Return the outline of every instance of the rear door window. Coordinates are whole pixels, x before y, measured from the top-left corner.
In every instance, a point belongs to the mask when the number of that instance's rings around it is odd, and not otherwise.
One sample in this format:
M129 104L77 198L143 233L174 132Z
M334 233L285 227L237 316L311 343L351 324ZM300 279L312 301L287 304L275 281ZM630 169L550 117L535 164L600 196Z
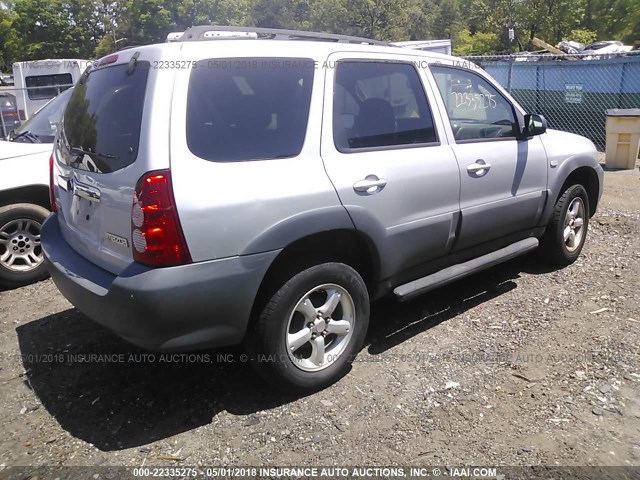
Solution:
M187 144L192 153L206 160L221 162L230 162L295 157L299 154L303 145L307 126L314 71L314 61L306 58L224 58L198 61L191 74L188 91L187 112Z
M149 66L149 62L138 62L137 67L130 72L127 64L104 67L92 71L82 80L75 87L63 116L61 154L65 162L74 167L100 173L108 173L126 167L135 161L138 151L143 109Z
M386 61L342 61L338 63L335 79L333 106L333 124L334 142L337 149L345 152L355 149L427 144L437 142L437 137L430 108L418 73L412 64Z

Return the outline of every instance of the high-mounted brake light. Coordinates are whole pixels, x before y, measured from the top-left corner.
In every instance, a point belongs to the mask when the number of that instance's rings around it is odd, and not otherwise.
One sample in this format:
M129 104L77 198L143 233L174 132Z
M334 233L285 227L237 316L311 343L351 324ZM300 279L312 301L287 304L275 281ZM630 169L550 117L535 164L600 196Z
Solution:
M131 214L131 221L133 252L133 257L136 262L156 267L171 266L186 264L192 262L180 224L173 195L171 179L169 169L147 173L141 177L137 183Z
M108 65L117 62L118 58L118 54L113 54L103 58L99 61L98 66Z
M52 153L49 160L49 192L50 208L52 212L57 212L58 210L57 204L55 199L54 182L54 157Z

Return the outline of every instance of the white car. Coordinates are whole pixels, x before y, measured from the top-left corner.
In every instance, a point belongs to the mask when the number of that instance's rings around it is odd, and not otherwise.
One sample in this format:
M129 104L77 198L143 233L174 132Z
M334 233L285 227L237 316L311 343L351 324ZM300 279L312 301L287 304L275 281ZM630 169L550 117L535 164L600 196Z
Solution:
M41 225L50 212L49 187L49 162L57 126L72 91L67 90L52 100L20 127L11 133L7 141L0 141L0 287L15 287L27 284L47 277L40 244L40 229Z

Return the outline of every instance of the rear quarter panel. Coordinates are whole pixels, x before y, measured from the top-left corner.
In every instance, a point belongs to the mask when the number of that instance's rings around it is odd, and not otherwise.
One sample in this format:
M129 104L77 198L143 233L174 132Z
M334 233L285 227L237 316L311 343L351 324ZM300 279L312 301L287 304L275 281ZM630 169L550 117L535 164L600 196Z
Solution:
M332 228L354 228L345 210L341 207L336 193L325 172L320 155L320 131L321 127L324 77L321 71L315 70L307 131L301 153L293 158L236 162L216 162L203 159L193 154L188 147L186 137L187 98L190 74L189 70L179 70L176 75L171 115L171 165L174 193L182 226L193 261L201 261L254 253L281 248L300 237ZM195 61L212 58L239 57L280 57L313 58L303 44L294 44L274 53L269 44L262 42L235 42L233 50L222 48L225 42L221 41L213 48L211 42L192 42L181 53L180 60Z

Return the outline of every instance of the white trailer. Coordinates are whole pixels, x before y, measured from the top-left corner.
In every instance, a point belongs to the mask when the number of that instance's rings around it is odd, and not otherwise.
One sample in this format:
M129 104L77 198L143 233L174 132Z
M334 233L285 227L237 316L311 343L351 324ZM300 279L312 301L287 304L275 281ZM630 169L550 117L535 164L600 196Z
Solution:
M451 40L445 39L440 40L431 40L409 41L393 42L393 46L394 45L401 47L422 50L451 55L452 51L451 44Z
M22 121L26 120L34 113L51 99L75 84L92 61L77 59L49 59L44 60L17 62L13 64L14 87L19 116Z

